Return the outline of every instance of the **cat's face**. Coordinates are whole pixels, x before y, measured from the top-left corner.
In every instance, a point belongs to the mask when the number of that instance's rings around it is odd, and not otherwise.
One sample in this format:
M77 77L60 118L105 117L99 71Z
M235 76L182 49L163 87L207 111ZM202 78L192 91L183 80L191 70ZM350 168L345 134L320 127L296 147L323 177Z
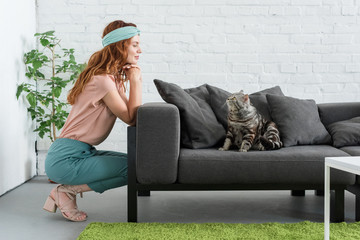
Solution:
M242 109L247 108L250 104L250 102L248 94L243 94L245 93L241 90L240 92L232 94L227 100L226 100L229 111L230 112L237 112Z

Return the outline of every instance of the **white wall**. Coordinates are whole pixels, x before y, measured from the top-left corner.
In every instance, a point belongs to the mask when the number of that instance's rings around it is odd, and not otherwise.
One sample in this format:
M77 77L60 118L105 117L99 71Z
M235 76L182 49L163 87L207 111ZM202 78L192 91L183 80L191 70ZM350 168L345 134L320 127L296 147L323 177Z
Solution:
M142 67L144 84L143 102L162 101L152 81L155 78L176 83L184 88L197 86L206 83L234 92L241 89L249 93L279 84L286 95L301 98L311 98L319 102L360 101L360 19L359 12L360 0L182 0L38 0L39 31L43 32L54 29L61 38L64 47L73 47L77 51L76 56L79 61L86 61L93 52L101 48L101 33L106 24L116 19L120 19L136 23L141 31L141 42L143 52L139 63ZM99 148L111 149L119 151L126 151L126 127L118 121L112 134ZM48 144L43 141L40 147L47 148Z
M23 54L35 46L33 34L35 33L36 27L35 0L17 0L15 1L1 1L0 8L0 29L1 33L0 42L0 50L1 54L0 63L1 78L0 97L1 114L0 121L0 195L21 184L32 177L36 174L36 159L34 147L35 143L35 136L32 132L32 123L29 119L24 101L17 101L16 96L15 97L17 84L26 80L23 60Z

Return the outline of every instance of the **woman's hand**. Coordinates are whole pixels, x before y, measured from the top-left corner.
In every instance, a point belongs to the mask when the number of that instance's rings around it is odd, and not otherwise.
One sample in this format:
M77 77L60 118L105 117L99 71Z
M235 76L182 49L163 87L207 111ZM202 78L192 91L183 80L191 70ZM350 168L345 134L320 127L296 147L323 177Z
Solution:
M142 81L142 79L141 70L139 66L134 64L128 64L124 66L123 69L127 78L130 82L135 81Z

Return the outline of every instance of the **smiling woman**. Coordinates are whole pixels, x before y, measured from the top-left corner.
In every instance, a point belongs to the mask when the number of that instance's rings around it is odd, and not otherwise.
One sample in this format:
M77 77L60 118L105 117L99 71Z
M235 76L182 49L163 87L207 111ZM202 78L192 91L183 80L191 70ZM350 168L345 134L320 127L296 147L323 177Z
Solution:
M64 217L72 221L83 221L87 219L87 214L77 209L76 200L76 194L88 191L94 191L100 193L112 188L123 186L127 184L127 154L110 151L98 151L93 146L99 144L105 140L111 131L117 118L130 125L135 124L136 112L142 101L142 78L140 69L137 64L141 52L139 36L140 32L134 24L118 20L111 23L103 30L103 49L94 53L89 59L88 64L75 83L68 96L68 102L73 106L59 138L50 147L45 163L46 173L51 180L61 183L52 190L44 206L45 210L53 212L59 207ZM129 98L125 93L125 81L130 83Z

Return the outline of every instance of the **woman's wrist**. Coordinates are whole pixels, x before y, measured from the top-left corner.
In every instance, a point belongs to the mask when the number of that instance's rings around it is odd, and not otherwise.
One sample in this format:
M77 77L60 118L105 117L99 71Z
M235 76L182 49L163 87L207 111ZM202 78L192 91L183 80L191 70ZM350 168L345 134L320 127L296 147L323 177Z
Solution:
M140 77L134 77L129 79L130 83L131 84L142 83L142 76L138 76Z

